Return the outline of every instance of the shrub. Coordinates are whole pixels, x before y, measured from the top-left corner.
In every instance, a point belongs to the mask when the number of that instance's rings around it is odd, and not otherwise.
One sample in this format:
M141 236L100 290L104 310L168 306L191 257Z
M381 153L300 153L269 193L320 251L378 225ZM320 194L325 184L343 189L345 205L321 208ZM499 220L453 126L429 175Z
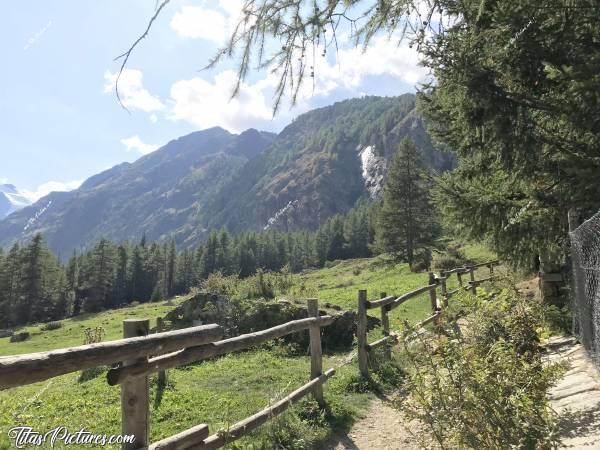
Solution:
M102 342L104 337L106 333L103 327L96 327L94 328L85 328L83 332L84 334L84 345Z
M30 333L28 332L19 332L21 333L17 333L13 334L10 338L10 343L22 342L30 338Z
M43 325L40 329L43 331L49 331L59 329L63 326L62 322L58 321L52 321L54 322L49 322Z
M83 330L84 336L84 345L88 344L92 344L102 342L106 333L103 327L97 327L93 328L87 328ZM93 379L99 376L104 373L107 368L106 366L98 366L82 370L82 371L78 379L79 382L85 382Z
M235 296L238 292L237 284L238 280L236 276L225 276L220 272L211 273L201 284L201 290L214 294L233 296Z
M276 285L276 275L259 269L255 275L244 280L244 287L242 295L243 295L247 298L260 298L271 299L275 297Z
M461 267L463 265L463 261L447 254L442 254L442 255L434 258L433 263L433 268L436 270L450 270L457 267Z
M547 391L562 373L563 366L555 364L544 364L541 359L536 330L540 327L542 315L537 305L503 291L495 299L464 299L459 307L469 315L464 335L450 326L441 336L429 338L421 337L414 343L403 340L404 357L408 367L408 378L405 385L410 396L398 405L410 419L419 419L429 430L433 439L444 448L470 448L485 449L508 448L555 448L557 441L556 418L548 403Z
M459 249L455 247L449 246L445 252L438 253L434 256L432 265L435 270L450 270L454 268L463 266L469 262L467 258Z

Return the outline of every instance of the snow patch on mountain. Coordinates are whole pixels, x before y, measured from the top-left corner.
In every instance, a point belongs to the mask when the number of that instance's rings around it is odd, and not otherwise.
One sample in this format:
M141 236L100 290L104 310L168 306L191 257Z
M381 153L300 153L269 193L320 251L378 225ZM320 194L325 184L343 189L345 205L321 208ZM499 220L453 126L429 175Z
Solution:
M385 158L377 155L374 146L368 146L359 151L359 157L361 162L362 174L365 186L371 198L375 200L381 199L383 190L385 167Z
M13 185L11 184L0 184L0 220L12 213L31 204L30 200Z

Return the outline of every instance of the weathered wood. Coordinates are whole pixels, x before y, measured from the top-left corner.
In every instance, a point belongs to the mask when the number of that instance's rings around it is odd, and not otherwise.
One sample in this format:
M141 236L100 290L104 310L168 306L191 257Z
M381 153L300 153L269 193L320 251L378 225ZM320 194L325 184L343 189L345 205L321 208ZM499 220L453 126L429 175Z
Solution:
M393 295L381 298L377 300L369 301L366 302L366 308L368 309L372 309L384 306L393 302L397 297Z
M388 305L390 306L390 310L395 308L406 301L413 298L418 296L426 292L436 288L437 285L434 283L430 283L429 285L416 289L396 298L393 296L389 296L379 300L368 302L369 308L382 307Z
M167 384L167 382L166 371L164 370L158 372L158 376L157 381L159 387L164 388ZM157 320L157 332L163 332L165 329L164 320L162 317L158 317Z
M397 337L394 335L390 335L384 337L369 344L367 346L368 351L371 351L381 346L386 346L386 348L389 348L389 343L397 341Z
M315 385L322 385L335 374L335 369L330 369L321 376L312 380L308 383L293 392L281 400L248 418L241 421L231 426L229 429L220 431L204 440L203 442L197 445L189 447L189 450L206 450L217 449L234 441L247 434L270 419L284 412L287 408L301 399L310 393L314 391Z
M138 364L133 366L110 369L107 374L108 385L114 385L122 383L126 378L152 374L160 371L203 360L229 353L253 347L267 341L285 336L289 334L307 329L311 324L318 323L320 327L330 325L336 318L331 316L321 316L317 318L309 318L296 320L271 328L199 346L190 347L175 353L165 355L150 359L146 364Z
M359 360L359 371L363 377L368 377L369 373L368 360L367 337L367 311L366 307L367 295L367 290L359 290L358 295L357 331L358 358Z
M448 277L446 274L446 272L442 271L441 274L442 276L437 279L441 282L441 287L442 305L443 309L448 307L448 300L449 298L447 290L447 285L446 281Z
M311 364L311 379L315 379L322 375L322 357L321 334L321 327L316 323L309 327L310 346ZM308 316L310 317L319 318L319 308L317 299L307 299ZM316 400L321 406L324 402L322 384L316 384L313 393Z
M390 308L386 305L381 307L381 317L382 331L385 337L389 336L390 332L389 317L388 313ZM391 349L389 345L384 346L384 357L389 360L391 357ZM387 294L383 291L380 295L380 299L385 299Z
M144 450L186 450L191 446L196 445L204 441L209 435L209 426L206 424L201 424L152 444Z
M450 298L457 293L464 289L463 287L460 287L458 288L448 292L447 293L448 298Z
M109 365L119 361L140 358L148 355L171 352L182 348L204 344L218 340L222 337L222 328L215 324L211 324L151 335L98 343L50 351L13 356L0 357L0 390L33 383L41 381L68 373L104 365Z
M429 291L430 293L431 310L435 313L439 308L437 300L436 289L434 288ZM435 276L433 272L429 272L428 275L428 284L431 285L436 285L435 278Z
M430 323L434 321L439 318L440 314L440 312L436 312L436 313L432 315L424 320L416 324L414 328L419 329L417 328L421 328Z
M133 450L142 448L148 445L149 435L149 386L147 377L142 377L124 382L121 388L122 435L135 435L134 443L124 443L122 447L125 450ZM124 338L142 337L147 335L149 331L149 319L127 319L123 321L123 330ZM147 362L148 358L146 355L138 358L133 358L122 361L123 366Z
M470 284L471 295L476 295L475 270L476 269L472 266L470 266L469 268Z
M454 273L455 273L458 275L464 273L466 273L468 270L464 267L458 267L453 269L445 271L446 274L450 275Z
M473 284L476 286L485 282L487 282L493 280L493 277L487 277L485 278L484 278L477 280L470 281L469 284Z
M564 275L561 273L554 273L542 272L540 273L540 277L543 281L550 282L563 282L564 280Z
M498 265L499 264L499 260L493 260L485 262L484 262L468 266L471 268L477 269L477 268L489 266Z
M466 272L456 272L457 277L458 281L460 287L464 287L463 286L462 274Z

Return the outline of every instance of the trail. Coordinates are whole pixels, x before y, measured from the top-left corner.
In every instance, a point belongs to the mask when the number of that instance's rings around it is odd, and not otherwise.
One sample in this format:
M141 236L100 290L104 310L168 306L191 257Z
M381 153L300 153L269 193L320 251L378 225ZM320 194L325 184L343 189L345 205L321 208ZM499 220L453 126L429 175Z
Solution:
M346 433L338 432L326 448L334 450L408 450L420 448L414 443L415 439L409 430L411 425L407 424L401 413L389 405L389 400L379 398L372 400L363 417L354 423L351 429Z
M559 413L560 423L561 448L588 450L600 448L600 374L584 351L582 346L574 338L560 337L553 337L547 343L548 351L548 361L566 361L571 365L563 378L555 387L550 390L549 397L553 408Z

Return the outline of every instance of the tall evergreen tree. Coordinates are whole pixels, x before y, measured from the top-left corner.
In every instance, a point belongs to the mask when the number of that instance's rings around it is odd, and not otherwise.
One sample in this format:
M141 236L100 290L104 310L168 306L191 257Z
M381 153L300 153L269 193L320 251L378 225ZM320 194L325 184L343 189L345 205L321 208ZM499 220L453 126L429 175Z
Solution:
M430 192L431 186L430 178L425 168L418 148L408 139L404 139L401 143L398 151L392 159L385 186L383 204L381 209L377 231L377 240L383 250L392 254L398 259L406 260L411 266L414 262L416 252L432 245L437 233L436 215L432 204Z

